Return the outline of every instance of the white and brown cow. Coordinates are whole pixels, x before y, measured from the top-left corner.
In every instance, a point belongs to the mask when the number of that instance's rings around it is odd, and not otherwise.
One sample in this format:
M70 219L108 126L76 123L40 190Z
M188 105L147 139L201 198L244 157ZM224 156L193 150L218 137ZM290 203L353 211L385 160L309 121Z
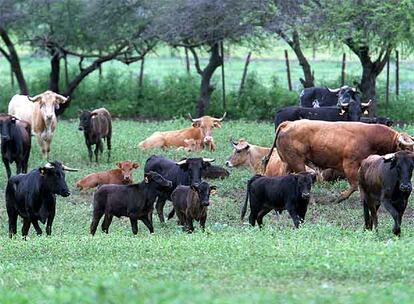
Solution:
M55 112L61 104L65 103L68 99L68 98L48 90L40 94L33 97L22 95L14 95L9 103L8 112L9 114L26 121L30 123L32 128L32 132L36 135L37 140L44 158L48 159L50 150L50 147L57 121Z

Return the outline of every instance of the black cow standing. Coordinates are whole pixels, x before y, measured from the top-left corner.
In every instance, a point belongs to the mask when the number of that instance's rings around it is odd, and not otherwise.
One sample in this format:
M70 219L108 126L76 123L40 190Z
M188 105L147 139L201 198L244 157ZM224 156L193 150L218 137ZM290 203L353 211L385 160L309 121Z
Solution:
M316 175L312 173L303 172L305 173L292 174L276 177L268 177L257 175L251 178L248 182L246 194L246 199L241 212L241 220L243 221L247 208L247 204L250 199L250 211L249 222L253 227L257 221L260 228L263 223L263 217L272 210L280 213L284 210L287 210L293 221L296 228L298 228L300 223L305 217L310 197L311 186L316 180Z
M402 217L406 208L412 189L411 179L414 166L414 154L406 151L401 151L396 153L383 156L375 155L371 155L362 162L359 171L359 183L360 195L364 210L365 225L366 229L372 230L373 226L377 229L378 221L377 212L381 203L394 219L393 233L398 236L401 234L401 225Z
M177 162L158 156L154 155L147 159L144 170L145 173L152 171L157 172L166 179L172 181L173 186L170 192L159 196L156 203L156 209L160 220L163 224L165 221L163 211L166 201L167 200L171 200L171 194L178 185L195 185L200 184L203 171L207 168L214 159L202 158L187 158Z
M154 230L152 223L152 213L157 196L170 189L172 185L171 181L167 180L157 173L151 171L144 174L144 180L140 183L129 185L120 185L110 184L101 186L96 192L94 196L93 211L93 217L89 232L94 235L100 220L103 215L105 215L102 225L102 231L108 233L109 227L112 221L113 216L119 217L126 216L130 218L133 235L137 234L138 230L137 221L141 220L153 234Z
M352 95L356 93L356 89L348 86L344 86L336 89L330 89L326 87L317 87L305 88L300 94L300 107L323 107L336 106L339 104L339 100L347 94L352 94Z
M10 163L16 162L16 173L27 173L28 164L31 147L31 127L29 123L6 114L0 114L1 148L2 160L6 169L7 177L10 178L11 174Z
M104 108L100 108L93 111L82 111L79 116L80 119L79 130L84 132L85 141L88 151L89 159L92 163L92 145L95 145L95 151L94 151L96 162L98 162L98 157L99 151L102 155L103 151L103 144L102 139L106 139L108 152L108 163L111 155L111 148L112 126L111 116L109 112Z
M61 163L56 161L47 164L43 167L35 169L26 174L21 174L11 177L7 183L6 192L6 207L9 220L9 236L12 237L17 231L17 219L19 215L23 218L22 236L26 238L31 224L33 225L38 235L42 234L42 230L39 226L38 221L40 221L44 224L47 220L46 229L47 235L51 235L52 225L55 216L56 198L56 194L65 197L70 195L65 179L65 175L64 171L78 171L67 167Z

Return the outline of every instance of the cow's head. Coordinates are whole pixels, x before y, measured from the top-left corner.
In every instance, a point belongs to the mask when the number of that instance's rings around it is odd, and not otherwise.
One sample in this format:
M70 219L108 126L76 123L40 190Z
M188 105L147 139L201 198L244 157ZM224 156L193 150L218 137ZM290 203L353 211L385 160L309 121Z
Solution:
M132 183L132 171L135 169L139 168L139 164L129 161L124 161L116 163L116 166L121 170L123 178L123 182L124 184L128 184Z
M390 163L390 170L395 170L397 174L398 184L399 190L403 192L408 192L408 193L412 191L412 186L411 182L412 172L414 168L414 157L413 153L406 151L401 151L383 156L384 163Z
M361 103L358 93L351 88L347 89L338 97L338 104L341 110L341 114L345 114L348 115L348 121L360 121L362 114L368 114L368 110L372 102L371 100L367 103Z
M41 94L37 95L33 97L27 97L33 102L37 102L39 105L42 117L45 122L50 122L55 117L55 111L59 109L60 105L61 104L65 103L68 101L69 97L65 97L61 95L48 90Z
M152 186L157 190L160 191L164 191L169 189L173 186L171 181L166 179L159 174L153 171L150 171L144 174L144 180L145 184Z
M92 119L98 115L98 113L91 112L91 111L84 110L79 112L79 121L80 119L79 128L78 126L79 131L86 131L90 129Z
M204 116L199 118L193 119L191 115L192 114L188 114L192 122L192 126L195 128L200 128L200 129L202 133L204 143L208 144L210 140L211 142L212 136L212 129L215 128L221 128L221 123L224 118L225 118L226 114L225 112L221 118L216 118L209 116Z
M197 193L199 200L198 200L201 206L204 207L209 206L210 202L209 200L210 196L210 194L214 194L216 192L216 188L215 186L211 186L206 182L202 181L199 185L193 185L192 184L191 189Z
M311 190L312 184L316 182L316 180L317 174L313 172L302 172L294 175L297 180L297 191L296 195L300 198L301 198L301 203L297 206L297 212L300 218L303 220L307 211L308 204L310 197Z
M396 151L404 150L413 151L414 145L414 140L408 134L404 133L400 133L397 135L396 142L396 147L397 145Z
M197 185L201 183L201 181L202 171L209 166L210 166L214 159L206 158L186 158L176 163L182 170L188 174L188 177L190 185Z
M1 141L3 142L7 142L11 139L12 135L12 128L16 125L16 121L19 120L15 117L10 115L0 115L0 127Z
M188 139L184 139L184 150L188 152L190 152L199 151L201 148L201 142L192 138L186 138Z
M65 175L64 171L79 171L68 167L57 161L53 162L49 162L44 166L39 168L40 175L42 179L42 186L45 188L43 189L51 192L51 193L59 195L66 197L70 195L70 192L66 183L65 179Z
M225 163L226 166L231 167L243 166L247 166L249 165L249 161L250 147L249 143L243 139L239 139L239 142L234 142L230 139L230 143L233 148L233 152L231 156L229 157Z

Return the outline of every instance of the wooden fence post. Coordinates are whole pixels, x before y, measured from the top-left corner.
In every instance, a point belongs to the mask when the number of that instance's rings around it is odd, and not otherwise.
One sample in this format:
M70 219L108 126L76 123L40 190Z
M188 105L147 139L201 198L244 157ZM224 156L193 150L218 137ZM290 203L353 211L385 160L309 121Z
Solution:
M399 94L399 52L397 49L395 54L396 56L396 71L395 86L396 84L395 91L397 97Z
M189 75L190 73L190 64L188 52L188 50L185 46L184 50L185 48L185 54L186 70Z
M290 68L288 56L288 51L286 50L284 51L285 55L285 58L287 71L287 75L288 85L289 91L292 91L292 85L291 81Z
M224 46L223 41L221 41L220 46L221 50L222 62L221 69L222 67L222 93L223 109L226 110L226 100L225 83L225 77L224 60Z
M346 53L343 53L342 60L341 78L341 86L344 86L345 82L345 76L346 60Z
M247 74L248 66L250 62L252 52L250 51L247 56L246 59L243 72L241 81L239 89L239 94L237 95L241 96L242 92L243 91L246 78Z
M390 58L388 57L386 65L386 105L388 108L389 98L389 80L390 64Z

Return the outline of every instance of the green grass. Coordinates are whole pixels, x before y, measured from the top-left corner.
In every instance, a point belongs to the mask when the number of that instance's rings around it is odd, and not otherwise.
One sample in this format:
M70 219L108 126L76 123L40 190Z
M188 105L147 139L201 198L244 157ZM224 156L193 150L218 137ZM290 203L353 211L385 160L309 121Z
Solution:
M91 218L91 204L92 192L81 194L73 188L75 181L88 173L112 168L116 161L130 159L139 162L142 166L134 175L136 182L141 179L146 158L154 153L177 159L187 155L182 151L160 150L142 152L137 149L137 143L156 130L167 130L189 126L188 120L180 120L148 123L118 120L114 122L113 157L111 162L89 165L82 135L77 129L77 121L60 121L53 141L51 159L58 159L70 166L81 168L78 173L67 173L67 182L73 193L69 198L58 198L56 216L51 237L36 236L32 228L26 242L19 235L10 241L7 234L7 221L2 190L0 196L0 303L267 303L411 303L414 296L414 215L412 198L403 220L401 239L391 236L392 218L381 208L378 233L363 231L362 211L356 194L349 200L337 206L330 202L347 186L345 182L317 184L313 190L316 203L310 206L305 224L298 230L293 229L292 221L285 212L278 221L267 215L264 229L252 228L239 220L240 207L244 199L245 184L250 175L247 169L233 169L228 180L210 182L218 187L218 194L213 197L208 216L206 233L200 232L197 225L195 234L189 235L182 232L173 220L162 226L154 216L155 234L151 236L141 222L137 236L133 236L127 219L114 219L108 236L98 231L95 237L89 237L88 230ZM222 129L213 130L218 150L213 153L204 151L196 155L216 158L216 164L222 164L232 151L227 139L243 137L255 144L270 145L273 139L273 128L271 124L239 121L224 121ZM30 161L30 169L43 163L37 146L33 139L33 151ZM1 190L5 188L5 173L3 169L0 179ZM171 208L168 203L165 212Z

